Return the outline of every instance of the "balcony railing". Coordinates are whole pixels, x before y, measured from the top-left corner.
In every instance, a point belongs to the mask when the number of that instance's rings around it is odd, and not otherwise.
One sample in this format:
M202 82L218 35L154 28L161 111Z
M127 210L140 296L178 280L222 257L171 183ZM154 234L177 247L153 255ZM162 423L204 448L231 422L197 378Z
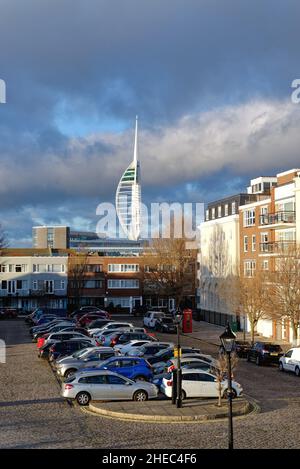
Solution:
M267 253L276 253L287 252L295 245L295 241L285 240L287 241L283 241L264 243L260 243L260 252Z
M278 212L267 214L260 215L260 225L269 225L276 224L295 223L296 216L295 215L295 211L278 211Z

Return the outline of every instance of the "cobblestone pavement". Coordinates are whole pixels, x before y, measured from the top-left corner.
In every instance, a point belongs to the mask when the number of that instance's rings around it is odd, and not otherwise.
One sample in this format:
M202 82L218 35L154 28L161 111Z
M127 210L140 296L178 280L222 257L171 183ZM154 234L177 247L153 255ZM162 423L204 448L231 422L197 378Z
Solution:
M77 406L70 406L60 398L59 386L48 363L37 359L36 345L31 343L27 328L23 321L0 321L0 338L7 341L7 364L0 364L0 448L162 448L227 448L227 421L217 422L182 424L156 424L119 421L83 413ZM243 386L246 393L257 399L262 409L261 413L235 419L234 424L235 446L239 448L300 448L299 424L300 418L300 380L296 376L280 372L274 367L259 367L241 360L235 377ZM199 340L184 337L181 342L200 347L203 352L216 353L216 347ZM174 340L174 336L163 335L165 340Z

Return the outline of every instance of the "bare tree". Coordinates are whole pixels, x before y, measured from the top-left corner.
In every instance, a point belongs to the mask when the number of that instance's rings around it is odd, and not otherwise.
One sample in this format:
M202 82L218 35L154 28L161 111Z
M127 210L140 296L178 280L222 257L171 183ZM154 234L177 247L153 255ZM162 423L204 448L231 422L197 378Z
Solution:
M229 276L221 282L220 281L219 293L227 304L227 306L237 313L242 313L247 317L250 325L251 335L251 342L254 342L256 326L259 320L264 319L268 319L271 317L270 304L270 289L269 276L267 276L265 272L258 270L254 270L249 278L241 274Z
M273 317L280 321L287 319L290 323L293 331L293 339L295 343L299 342L300 330L299 332L300 322L300 277L299 273L300 265L300 245L295 243L280 252L276 260L275 272L270 276L270 289L272 301L271 304Z
M3 229L1 223L0 225L0 255L2 255L2 257L5 253L5 249L8 248L9 245L6 233L5 232Z
M193 290L193 286L195 282L195 271L197 250L186 249L186 240L183 238L171 238L165 239L162 238L153 240L150 246L143 256L144 272L144 278L146 289L151 290L160 296L166 296L174 298L178 308L185 294Z
M80 302L83 290L85 286L85 279L89 261L88 253L85 252L81 253L76 254L71 254L69 258L68 273L69 280L68 283L68 296L74 299L75 309L80 307Z
M218 392L218 406L221 407L222 393L222 383L228 374L228 363L226 355L224 353L220 353L216 363L216 367L215 372L217 382ZM236 368L238 363L238 358L237 356L234 352L231 356L231 367L232 373L235 368ZM233 374L232 377L233 379Z

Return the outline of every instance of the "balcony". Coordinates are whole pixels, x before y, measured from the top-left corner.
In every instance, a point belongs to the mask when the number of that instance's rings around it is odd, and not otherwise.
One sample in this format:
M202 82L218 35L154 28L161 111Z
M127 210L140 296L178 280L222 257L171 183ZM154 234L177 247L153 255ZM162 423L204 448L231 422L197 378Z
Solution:
M265 243L260 243L260 251L261 253L270 254L285 253L289 251L294 245L295 247L295 241L285 240L287 241L281 241Z
M294 225L296 221L296 218L295 211L278 211L278 212L267 214L260 215L260 217L259 222L261 226L269 226L272 228L276 226L277 227L289 225Z

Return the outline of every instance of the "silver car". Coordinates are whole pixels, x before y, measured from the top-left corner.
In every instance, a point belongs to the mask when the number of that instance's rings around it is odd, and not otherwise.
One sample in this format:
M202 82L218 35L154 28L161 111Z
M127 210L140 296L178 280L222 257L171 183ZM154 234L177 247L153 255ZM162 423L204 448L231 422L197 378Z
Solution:
M56 371L58 376L66 378L78 371L83 369L95 366L99 366L102 362L118 354L110 347L97 347L90 350L82 355L75 357L70 357L56 364Z
M69 399L75 399L79 405L88 405L91 400L124 400L145 401L152 398L156 398L158 394L158 390L157 386L151 383L140 381L135 382L117 373L106 370L97 371L79 372L72 376L62 384L61 393L62 397Z

